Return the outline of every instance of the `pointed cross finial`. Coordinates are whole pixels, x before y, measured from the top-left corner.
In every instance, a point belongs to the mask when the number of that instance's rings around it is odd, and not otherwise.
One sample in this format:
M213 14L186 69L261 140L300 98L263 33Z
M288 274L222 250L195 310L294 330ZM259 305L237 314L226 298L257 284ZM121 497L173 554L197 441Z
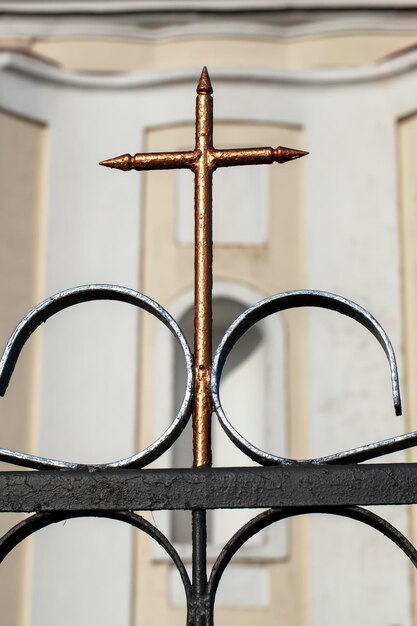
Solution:
M133 157L129 154L125 154L120 156L102 161L98 163L100 165L125 171L129 171L132 167L132 161Z
M197 88L195 148L190 151L179 152L126 154L100 162L101 165L122 170L143 170L188 168L194 172L195 180L195 327L194 349L195 393L193 413L193 445L195 466L206 466L211 464L211 422L212 408L210 390L210 376L212 356L211 344L212 326L212 175L216 168L260 164L283 163L305 156L307 152L280 146L276 148L268 147L227 149L221 150L214 148L212 140L213 122L213 100L211 95L213 91L207 68L203 67Z
M286 162L300 158L309 154L309 153L305 151L288 148L281 146L275 150L276 156L276 162L281 163L281 164Z
M198 94L207 93L212 95L213 91L208 71L206 66L204 66L202 70L199 82L196 90Z

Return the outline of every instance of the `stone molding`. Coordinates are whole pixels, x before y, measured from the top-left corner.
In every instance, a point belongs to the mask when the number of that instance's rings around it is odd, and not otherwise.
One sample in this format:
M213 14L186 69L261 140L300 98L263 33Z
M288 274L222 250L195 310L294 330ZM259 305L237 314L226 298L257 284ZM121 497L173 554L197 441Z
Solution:
M402 75L417 68L417 49L412 49L399 56L393 57L380 64L346 68L332 68L308 70L297 70L245 68L211 68L212 79L218 84L223 82L252 83L278 85L322 86L326 85L361 84L374 82ZM201 71L193 69L170 70L122 73L108 76L93 74L78 74L55 66L22 51L0 51L0 68L50 83L86 89L95 89L116 90L138 88L145 89L165 85L175 85L183 83L195 83Z

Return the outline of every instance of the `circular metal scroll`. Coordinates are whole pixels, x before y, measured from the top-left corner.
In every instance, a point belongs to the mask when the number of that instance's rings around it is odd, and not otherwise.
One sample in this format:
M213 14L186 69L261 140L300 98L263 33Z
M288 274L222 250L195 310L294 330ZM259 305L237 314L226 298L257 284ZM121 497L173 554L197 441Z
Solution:
M214 358L211 376L211 390L214 407L221 425L227 435L239 449L257 463L265 465L301 462L272 454L260 449L244 438L234 427L227 418L222 405L219 392L221 376L226 359L236 342L256 323L274 313L289 309L309 306L323 308L335 311L348 316L362 325L372 333L381 345L387 357L390 369L393 400L396 414L400 415L402 411L397 367L395 355L392 345L387 335L382 327L370 313L355 303L341 296L327 292L306 290L284 292L267 298L257 303L242 313L231 325L223 337L218 347ZM378 449L385 450L387 446L396 444L397 449L401 449L402 437L394 440L390 440L329 456L312 459L304 462L345 462L363 460L378 455ZM403 447L408 447L411 442L405 441ZM411 434L414 441L416 433Z
M77 304L98 300L112 300L131 304L152 314L168 328L180 345L184 355L186 368L186 383L183 401L175 418L166 431L155 441L142 451L122 460L101 464L87 465L95 468L122 467L139 468L151 463L168 449L182 432L191 414L194 389L193 361L191 352L185 336L172 316L154 300L132 289L113 285L93 284L65 290L45 300L29 312L18 325L10 337L0 362L0 395L4 395L20 353L27 340L40 324L58 312ZM0 461L36 469L75 469L86 464L63 461L21 453L5 449L0 449Z
M297 516L308 514L326 514L346 517L363 523L380 532L400 548L416 568L417 566L417 551L408 539L396 528L383 518L364 508L355 506L346 507L296 507L273 509L264 512L252 519L234 534L224 547L218 557L213 566L208 584L208 593L212 610L214 605L217 589L221 578L226 568L235 554L251 537L272 524L279 521Z
M4 560L9 553L18 545L28 537L39 530L53 524L72 519L90 517L103 518L110 519L127 523L144 532L162 546L177 568L182 580L188 604L191 601L192 591L191 583L185 567L178 553L165 535L149 522L139 515L131 512L87 510L85 511L71 511L43 512L37 513L25 519L13 527L4 535L0 539L0 563Z

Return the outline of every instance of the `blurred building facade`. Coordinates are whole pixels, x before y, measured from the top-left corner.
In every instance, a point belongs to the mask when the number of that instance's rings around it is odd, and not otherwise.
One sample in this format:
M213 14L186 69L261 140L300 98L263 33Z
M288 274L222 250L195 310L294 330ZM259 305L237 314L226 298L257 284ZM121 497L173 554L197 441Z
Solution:
M192 221L192 176L187 172L125 173L99 168L100 160L128 152L186 149L193 145L195 87L203 64L208 66L214 86L215 146L282 145L311 151L307 158L281 166L245 167L214 174L215 341L242 310L263 297L289 289L314 288L342 294L368 309L386 329L399 356L405 416L394 418L386 359L372 337L341 316L319 311L292 311L270 319L237 348L224 384L224 401L234 425L259 446L294 458L308 458L417 429L417 396L413 382L417 371L417 156L417 14L414 3L370 2L358 8L353 2L280 0L120 1L0 1L0 337L3 345L16 324L37 302L60 290L85 283L115 283L140 290L167 307L191 338L193 262ZM102 462L126 457L153 440L172 420L181 395L182 366L169 338L148 318L114 302L78 306L49 321L26 346L5 397L0 400L0 446L80 462ZM311 516L269 530L240 551L219 589L217 624L323 625L417 626L416 578L403 554L376 533L348 520ZM1 620L7 626L91 625L145 626L184 623L184 597L172 566L149 540L115 522L82 520L47 529L12 553L0 569ZM209 552L213 560L233 531L254 513L222 513L210 517ZM187 515L154 514L154 523L168 534L186 560L190 555ZM406 508L378 511L417 543L416 514ZM248 464L216 427L214 461L216 465ZM191 464L187 433L159 466ZM0 527L4 533L19 516L2 515ZM397 459L417 460L413 451Z

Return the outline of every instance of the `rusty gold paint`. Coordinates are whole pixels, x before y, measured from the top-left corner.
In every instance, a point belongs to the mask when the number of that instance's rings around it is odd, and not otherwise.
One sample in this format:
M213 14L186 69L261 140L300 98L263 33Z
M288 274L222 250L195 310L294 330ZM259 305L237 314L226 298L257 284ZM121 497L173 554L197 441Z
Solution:
M130 155L126 154L100 162L101 165L126 171L133 170L173 169L188 168L194 172L195 184L195 288L194 321L195 333L194 344L195 394L193 414L193 449L194 467L211 466L211 425L212 405L210 393L210 377L212 357L212 180L212 174L217 168L243 165L281 163L299 158L309 153L280 146L276 148L269 147L217 150L213 145L213 110L212 87L206 67L204 67L197 87L196 110L195 147L193 151L151 153Z
M200 155L194 166L195 184L195 280L194 291L195 295L194 324L195 337L194 348L195 370L195 400L193 416L193 444L194 466L211 466L211 423L212 407L210 393L210 373L212 357L212 218L212 170L210 158L213 147L213 111L212 88L206 67L204 68L197 88L195 149Z

